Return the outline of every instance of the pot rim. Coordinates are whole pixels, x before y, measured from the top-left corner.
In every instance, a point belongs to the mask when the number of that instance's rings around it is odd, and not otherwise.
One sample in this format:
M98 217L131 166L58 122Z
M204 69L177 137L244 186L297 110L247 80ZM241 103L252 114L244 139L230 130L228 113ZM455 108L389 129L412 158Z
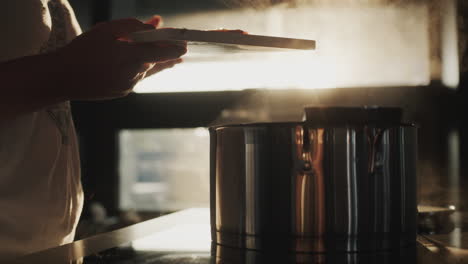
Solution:
M328 124L319 124L315 125L309 121L304 121L296 122L290 121L292 122L262 122L246 123L224 124L210 126L209 129L214 131L219 129L230 128L247 128L262 127L266 127L279 126L277 127L286 126L304 126L312 128L346 128L371 127L384 128L405 127L409 127L418 128L418 124L406 122L401 122L397 124L389 123L390 124L380 123L358 124L338 124L334 125Z

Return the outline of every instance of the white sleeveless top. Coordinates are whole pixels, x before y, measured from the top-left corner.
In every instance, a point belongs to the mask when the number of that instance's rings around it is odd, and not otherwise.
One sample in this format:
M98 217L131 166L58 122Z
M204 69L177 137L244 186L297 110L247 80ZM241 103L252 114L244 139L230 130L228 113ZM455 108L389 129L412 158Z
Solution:
M82 209L83 197L80 180L80 166L76 136L68 102L64 102L35 112L23 115L0 125L0 261L56 246L73 241L76 226ZM0 61L5 61L24 56L37 54L53 50L66 44L81 32L72 10L67 0L8 0L0 2L0 34L3 38L0 42ZM0 87L1 90L9 87Z

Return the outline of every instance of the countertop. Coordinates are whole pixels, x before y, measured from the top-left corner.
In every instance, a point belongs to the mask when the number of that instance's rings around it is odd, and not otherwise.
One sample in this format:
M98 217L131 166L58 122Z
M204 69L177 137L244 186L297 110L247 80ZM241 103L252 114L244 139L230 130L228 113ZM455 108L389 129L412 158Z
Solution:
M322 255L303 254L284 256L278 256L272 253L249 251L222 247L211 244L208 208L193 208L160 217L107 233L97 235L58 247L35 253L18 259L15 263L153 263L157 264L174 263L281 263L421 263L429 264L458 263L468 263L468 250L461 248L468 248L464 234L459 231L449 235L439 235L420 237L414 248L409 248L396 252L367 253L363 254ZM455 245L452 247L442 247L442 243L446 245ZM454 236L459 243L454 243Z

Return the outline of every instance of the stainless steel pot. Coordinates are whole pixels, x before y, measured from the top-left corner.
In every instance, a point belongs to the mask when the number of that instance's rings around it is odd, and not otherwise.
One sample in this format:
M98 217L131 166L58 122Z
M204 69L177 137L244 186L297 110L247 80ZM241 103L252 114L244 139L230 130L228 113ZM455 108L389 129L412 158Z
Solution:
M415 243L417 227L416 179L417 130L415 126L399 123L399 116L387 113L396 113L396 109L370 108L314 108L306 110L307 120L303 122L277 123L265 123L219 126L210 128L211 144L211 216L212 238L215 243L231 247L260 250L274 249L299 252L351 252L397 248Z

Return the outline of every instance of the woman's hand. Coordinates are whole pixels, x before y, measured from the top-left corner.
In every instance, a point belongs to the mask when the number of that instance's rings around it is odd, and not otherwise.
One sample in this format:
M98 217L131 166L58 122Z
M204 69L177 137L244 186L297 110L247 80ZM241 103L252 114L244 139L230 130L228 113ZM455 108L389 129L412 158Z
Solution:
M161 62L155 63L154 62L151 68L151 69L147 71L145 77L147 77L162 71L166 69L171 68L177 64L181 63L183 60L180 58L176 58L178 59L169 60ZM155 28L159 28L163 25L163 21L161 16L157 15L153 15L149 20L145 21L145 24L147 24L151 25Z
M58 85L61 89L55 92L66 100L87 100L106 99L120 97L127 95L138 81L145 77L147 73L153 74L180 62L179 57L186 53L186 43L176 44L172 42L136 43L126 41L126 36L133 32L153 29L159 25L161 21L160 17L154 16L147 25L135 19L125 19L102 23L97 25L89 31L79 36L68 45L51 54L55 59L58 75L57 77L62 85Z

